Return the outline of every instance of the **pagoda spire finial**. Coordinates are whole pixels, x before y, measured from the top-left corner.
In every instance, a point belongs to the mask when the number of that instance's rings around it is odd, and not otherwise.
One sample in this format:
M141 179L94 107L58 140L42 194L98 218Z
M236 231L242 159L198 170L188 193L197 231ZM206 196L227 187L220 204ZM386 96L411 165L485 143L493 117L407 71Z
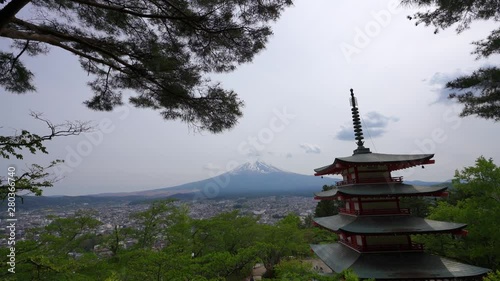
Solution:
M350 103L351 101L352 110L351 108L352 114L354 131L356 143L358 147L355 151L354 149L354 154L365 153L371 153L369 149L364 147L364 138L361 124L360 119L359 111L357 105L357 101L354 95L353 89L351 87L350 91L351 95Z

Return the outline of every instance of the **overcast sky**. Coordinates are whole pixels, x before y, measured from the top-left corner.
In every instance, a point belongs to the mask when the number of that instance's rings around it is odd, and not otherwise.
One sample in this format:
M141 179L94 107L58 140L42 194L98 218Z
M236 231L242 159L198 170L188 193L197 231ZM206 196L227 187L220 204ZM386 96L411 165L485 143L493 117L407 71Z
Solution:
M43 193L73 195L142 190L172 186L211 177L244 162L260 160L287 171L312 175L313 169L332 163L335 157L350 156L355 147L349 102L349 89L354 88L363 120L366 144L372 152L401 154L406 153L435 153L436 164L401 172L405 179L435 181L452 179L455 169L474 164L475 159L480 156L491 157L498 163L500 156L498 145L500 123L471 117L459 118L461 107L443 98L447 93L442 88L446 81L484 65L500 63L499 55L485 60L475 60L470 42L485 38L496 25L486 22L475 22L470 29L457 36L453 28L434 35L432 27L417 26L406 17L415 11L401 7L394 9L391 1L364 1L296 0L294 7L287 9L273 27L274 35L270 39L266 49L256 56L252 63L241 66L232 73L213 76L213 81L220 81L226 88L235 90L245 102L244 116L234 129L217 135L193 132L182 122L164 121L156 111L125 107L106 113L90 111L81 103L92 95L85 83L90 80L81 68L76 57L53 47L48 55L23 59L36 75L37 94L15 95L1 91L0 116L2 134L12 133L13 128L26 129L41 134L46 131L42 123L34 121L29 115L30 110L41 112L55 123L71 120L91 120L102 129L92 134L55 139L46 143L49 154L26 155L23 161L0 159L0 171L6 175L8 165L16 164L19 170L29 163L45 164L54 159L66 159L65 165L56 171L65 178ZM10 43L2 38L0 47L4 48Z

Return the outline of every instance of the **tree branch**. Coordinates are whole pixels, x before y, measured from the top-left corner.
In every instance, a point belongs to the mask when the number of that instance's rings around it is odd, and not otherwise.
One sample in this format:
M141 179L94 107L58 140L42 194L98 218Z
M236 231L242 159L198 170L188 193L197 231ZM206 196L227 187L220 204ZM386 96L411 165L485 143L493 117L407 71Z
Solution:
M85 132L90 132L93 128L89 122L76 121L74 122L67 122L55 125L47 119L42 118L42 114L34 112L30 112L32 117L45 123L51 132L46 135L40 136L36 134L32 134L23 129L20 135L6 136L0 136L0 156L8 159L10 155L14 156L19 159L22 159L22 154L16 150L28 149L32 153L39 151L46 153L46 149L42 142L49 140L55 137L78 135Z
M7 4L4 8L0 10L0 31L1 31L6 27L19 11L27 5L32 0L13 0Z
M194 18L185 16L183 17L178 17L172 16L165 14L149 14L137 12L129 9L125 6L113 5L109 5L98 3L93 1L77 0L71 0L74 2L81 4L103 9L108 10L114 11L131 15L143 18L160 19L179 20L183 20L187 19L191 20Z
M134 71L134 67L125 61L120 58L114 53L107 50L97 45L103 43L92 38L81 37L67 34L48 28L42 26L38 26L20 19L14 18L12 22L36 32L44 33L55 37L54 39L61 39L59 40L54 40L59 43L68 41L78 43L88 47L97 51L110 57L117 62L130 69ZM108 62L106 65L110 66ZM50 44L52 43L46 42Z
M0 32L0 36L4 36L13 39L17 39L32 40L49 44L53 46L59 47L72 53L76 55L110 67L118 71L126 73L123 68L117 66L108 61L91 56L71 47L61 43L61 40L57 40L60 39L51 35L45 35L33 33L24 32L16 30L10 29L5 29Z
M14 68L14 67L18 60L27 49L29 46L30 40L27 40L25 45L24 47L18 55L12 60L11 67L9 72L12 72Z
M92 38L88 38L70 35L47 28L35 25L16 18L13 22L35 32L45 33L49 37L44 37L44 35L33 34L11 30L8 32L0 32L0 35L6 34L10 34L9 38L16 35L20 37L29 38L63 48L75 54L102 64L110 67L123 73L129 74L134 73L142 77L165 91L167 91L174 95L180 99L186 99L185 96L175 94L170 91L163 85L149 75L143 75L148 70L139 68L122 59L114 53L103 48L98 45L103 43ZM125 69L105 60L99 59L84 53L71 47L61 43L65 41L78 43L85 46L109 57L129 70L130 72L126 71Z

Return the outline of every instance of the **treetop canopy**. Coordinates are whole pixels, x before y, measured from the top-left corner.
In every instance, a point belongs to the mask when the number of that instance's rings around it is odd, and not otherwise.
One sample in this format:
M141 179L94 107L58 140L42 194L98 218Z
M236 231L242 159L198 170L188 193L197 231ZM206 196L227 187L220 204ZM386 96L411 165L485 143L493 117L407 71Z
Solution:
M131 90L137 93L128 100L136 106L160 110L163 118L181 120L201 130L207 130L216 133L232 127L242 115L241 108L243 104L234 91L223 89L220 84L211 82L205 75L215 72L226 72L234 70L237 65L251 61L256 53L262 50L272 32L269 24L279 17L284 8L293 4L291 0L200 0L194 1L184 0L159 1L155 0L0 0L4 5L0 11L0 36L12 39L11 51L0 51L0 86L13 93L24 93L36 90L33 80L33 74L20 60L21 54L36 55L48 52L48 46L59 47L77 56L84 71L94 78L88 83L94 95L84 103L91 109L108 111L121 104L123 90ZM31 18L21 18L16 14L29 3L31 8Z

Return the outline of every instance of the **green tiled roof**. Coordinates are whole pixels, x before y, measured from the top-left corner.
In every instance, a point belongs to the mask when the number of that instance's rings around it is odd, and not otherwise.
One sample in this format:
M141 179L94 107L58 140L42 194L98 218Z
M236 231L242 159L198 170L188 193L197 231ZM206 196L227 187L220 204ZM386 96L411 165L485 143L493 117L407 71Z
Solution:
M463 278L479 276L483 275L490 271L489 269L465 264L441 257L420 252L410 252L388 253L381 254L377 253L359 253L340 243L331 244L311 245L312 250L335 272L340 272L346 269L350 268L361 278L390 279L394 280L409 279L433 279L456 278Z
M341 164L404 164L406 168L421 164L424 164L434 156L434 154L417 154L413 155L407 154L393 154L371 153L364 153L362 154L355 154L351 156L335 158L334 162L331 164L320 168L314 169L317 175L328 173L335 173L339 172L336 164Z
M396 216L362 216L358 217L341 214L333 216L314 218L314 222L323 227L335 231L341 231L359 234L406 234L413 233L417 234L430 233L449 232L467 227L465 224L437 221L404 215Z
M441 187L418 186L400 183L383 183L379 184L362 184L350 185L342 187L335 188L331 190L315 193L315 196L325 198L332 197L338 194L348 195L355 196L375 196L398 195L424 195L443 191L448 188L440 186Z
M393 154L371 153L367 153L363 154L357 154L350 156L346 157L342 157L336 158L340 161L350 163L381 163L400 162L413 161L424 160L432 158L435 154Z

